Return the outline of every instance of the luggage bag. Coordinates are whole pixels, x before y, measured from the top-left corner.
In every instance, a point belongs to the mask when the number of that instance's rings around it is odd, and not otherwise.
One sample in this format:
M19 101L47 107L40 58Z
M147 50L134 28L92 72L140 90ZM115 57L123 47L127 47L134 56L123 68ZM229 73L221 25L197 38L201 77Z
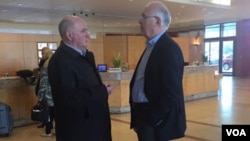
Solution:
M0 101L0 135L7 135L7 137L13 128L13 121L12 114L10 106L4 103L1 103Z

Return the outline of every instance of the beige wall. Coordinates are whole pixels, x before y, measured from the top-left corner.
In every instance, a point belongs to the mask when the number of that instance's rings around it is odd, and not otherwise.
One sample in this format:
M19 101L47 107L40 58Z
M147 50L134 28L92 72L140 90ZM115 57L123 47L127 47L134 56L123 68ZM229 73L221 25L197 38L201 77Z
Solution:
M121 57L121 61L122 63L126 63L127 61L127 36L104 36L103 39L103 46L104 50L103 51L104 57L104 61L108 66L109 67L113 67L113 63L114 53L112 52L115 52L115 54L120 53Z
M1 33L0 36L0 44L1 48L0 53L1 58L0 63L0 76L2 76L4 72L5 73L9 73L10 77L11 76L15 75L16 71L20 70L21 69L28 69L32 70L38 66L37 41L38 42L55 42L59 43L59 40L58 35L49 35L19 34L15 34Z
M23 69L28 69L32 70L38 66L37 42L56 42L59 46L60 40L60 35L52 35L30 34L24 34L0 33L0 44L1 48L0 53L1 58L0 63L0 77L4 75L7 72L11 76L16 75L16 71ZM88 49L89 50L95 53L96 64L101 64L103 63L108 64L109 67L113 67L112 61L114 56L113 52L121 54L122 63L128 63L129 69L134 70L137 63L145 47L145 38L142 36L129 36L125 35L115 36L104 36L101 34L96 34L96 39L90 39ZM192 50L191 39L187 38L173 38L180 46L183 52L184 58L186 62L191 62L194 60L192 57L194 53L198 53Z
M16 71L23 69L28 69L33 70L33 69L38 67L37 41L38 42L56 42L59 46L61 40L59 35L52 35L30 34L24 34L0 33L0 48L1 46L0 53L1 58L0 63L0 78L5 73L9 73L10 76L16 75ZM88 49L94 52L95 54L96 63L103 63L103 40L102 35L97 34L96 39L90 39L89 41L89 45Z
M177 42L181 49L183 53L184 61L189 62L190 50L190 42L189 38L173 38L173 40L175 40Z
M103 43L103 38L101 34L97 34L96 37L96 39L90 39L88 45L88 50L92 51L93 52L95 57L96 65L99 64L103 64L104 62L104 56L103 51L104 53L103 48L104 50Z
M140 57L143 52L145 48L145 44L146 40L145 37L141 36L128 36L128 60L129 68L130 70L134 70L136 66L138 61L139 61Z
M122 56L122 62L124 63L128 63L129 67L130 70L134 70L138 61L139 61L140 57L144 50L145 46L145 37L141 36L129 36L123 35L125 36L105 36L104 39L104 62L110 67L112 67L113 51L118 52L120 52ZM186 62L190 62L190 56L195 56L191 54L195 53L191 51L192 47L191 44L191 40L188 38L173 38L180 46L183 53L184 59Z

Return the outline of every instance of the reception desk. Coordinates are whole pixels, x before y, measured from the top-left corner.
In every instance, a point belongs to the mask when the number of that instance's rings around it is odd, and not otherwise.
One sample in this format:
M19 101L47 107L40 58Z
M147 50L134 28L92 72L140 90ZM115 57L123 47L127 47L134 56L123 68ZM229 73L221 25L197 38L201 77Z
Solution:
M35 87L34 85L27 84L25 80L22 78L14 76L15 77L10 77L6 78L4 77L0 77L0 102L8 104L11 108L13 118L15 122L14 123L14 127L34 122L30 120L31 108L33 107L37 100L36 96L34 91Z
M219 80L221 76L217 73L215 73L219 70L217 65L210 65L206 66L185 66L183 78L183 92L184 90L185 101L187 101L199 99L208 97L215 96L218 94L219 84ZM108 72L104 72L100 73L102 79L105 84L112 84L117 82L118 81L120 82L119 86L114 89L109 97L109 101L110 111L112 113L119 113L128 112L130 111L129 104L129 84L131 77L132 79L133 71L128 71L130 72L114 72L110 73Z
M194 100L202 98L205 98L213 96L217 96L219 87L219 80L222 76L222 75L218 73L218 66L216 65L208 65L206 66L186 66L184 70L183 81L183 89L185 97L185 101Z
M110 111L112 113L121 113L128 112L130 111L129 102L129 84L133 74L133 71L130 71L126 72L111 72L113 73L105 72L101 72L100 74L102 79L105 84L115 84L119 81L119 85L114 89L109 97L109 101Z
M31 110L32 106L36 103L37 99L34 91L35 87L34 85L27 84L23 78L17 77L10 77L6 78L1 76L0 81L0 101L7 104L11 106L14 120L14 126L25 125L23 124L34 123L30 119ZM218 95L219 83L220 75L214 73L218 70L218 66L186 66L184 71L183 82L183 88L185 97L185 101L194 100ZM102 79L105 84L115 84L119 81L119 85L114 89L109 97L109 104L111 113L122 113L130 111L129 100L129 84L131 79L134 72L132 70L127 72L115 72L111 73L107 72L101 72L100 74Z

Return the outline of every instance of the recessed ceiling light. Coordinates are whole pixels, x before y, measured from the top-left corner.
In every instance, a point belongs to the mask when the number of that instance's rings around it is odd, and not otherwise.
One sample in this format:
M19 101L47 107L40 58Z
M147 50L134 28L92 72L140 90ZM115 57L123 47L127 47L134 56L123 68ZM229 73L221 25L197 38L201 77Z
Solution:
M231 4L231 0L192 0L198 2L202 2L214 4L228 6L232 5Z
M214 13L212 12L208 12L209 15L212 15Z
M21 3L16 4L19 6L23 6L23 4Z

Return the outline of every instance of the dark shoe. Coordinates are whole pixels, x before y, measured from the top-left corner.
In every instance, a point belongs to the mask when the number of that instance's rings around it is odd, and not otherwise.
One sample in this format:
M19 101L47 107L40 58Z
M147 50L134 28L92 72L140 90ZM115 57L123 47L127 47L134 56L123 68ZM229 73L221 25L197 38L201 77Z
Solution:
M37 128L44 128L45 124L40 124L42 125L37 126Z

